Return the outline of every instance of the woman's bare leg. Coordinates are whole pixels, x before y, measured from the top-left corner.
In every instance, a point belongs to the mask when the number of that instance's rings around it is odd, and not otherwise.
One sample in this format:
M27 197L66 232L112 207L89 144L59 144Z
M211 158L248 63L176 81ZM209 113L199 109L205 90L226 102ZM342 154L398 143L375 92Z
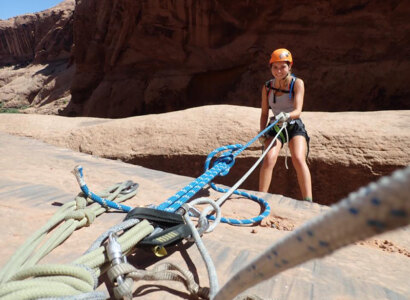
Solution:
M259 178L259 191L262 192L268 192L270 185L272 177L273 169L276 163L282 144L280 141L276 140L275 144L273 146L269 151L265 157L262 164L260 171ZM268 147L272 140L273 139L267 139L265 142L265 149Z
M292 138L289 143L289 147L292 157L292 162L296 171L299 185L302 195L303 199L309 198L312 199L312 190L311 175L308 167L306 162L307 144L306 140L304 136L299 135Z

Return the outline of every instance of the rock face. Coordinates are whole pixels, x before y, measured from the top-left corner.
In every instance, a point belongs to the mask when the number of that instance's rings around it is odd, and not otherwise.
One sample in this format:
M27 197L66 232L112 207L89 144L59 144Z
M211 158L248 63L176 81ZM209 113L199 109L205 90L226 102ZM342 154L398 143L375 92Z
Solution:
M316 2L307 4L299 1L274 2L270 1L170 1L96 0L82 1L78 0L74 20L75 60L77 68L72 87L72 102L64 114L106 117L120 117L170 111L210 104L229 104L259 106L261 85L271 76L266 63L273 48L284 47L290 49L294 57L294 73L304 79L306 87L305 110L324 111L410 109L410 93L407 82L410 75L409 23L410 6L404 1L338 1Z
M75 0L65 0L58 5L50 9L41 12L19 16L5 20L0 20L0 66L17 64L24 65L31 62L42 63L69 58L71 49L73 42L72 31L73 13L75 5Z
M19 115L0 115L0 131L15 134L33 137L55 145L106 158L117 159L149 168L182 175L197 177L203 173L206 156L217 147L233 144L245 144L255 136L258 130L260 109L225 105L218 105L189 109L176 112L154 115L149 115L115 120L90 118L68 118L57 116ZM344 198L349 193L384 175L410 164L410 111L361 112L325 113L305 112L302 116L311 139L310 147L309 164L312 175L314 200L319 203L329 204ZM288 160L289 170L285 169L285 152L283 149L274 170L270 192L298 199L301 197L295 173L289 156ZM236 162L226 177L216 177L215 182L232 186L248 171L261 154L261 146L257 141L236 158ZM258 190L258 169L239 187L243 189Z
M73 116L121 117L173 111L197 106L217 104L231 104L258 107L260 102L260 89L263 83L271 77L267 64L271 51L278 47L286 47L292 51L295 61L293 73L305 80L306 92L304 108L309 111L329 111L410 109L410 94L406 80L410 75L409 44L409 7L404 0L391 2L347 1L314 2L308 5L297 1L277 2L265 1L170 1L96 0L82 1L66 0L54 8L38 13L21 16L0 22L0 66L25 67L27 63L42 64L63 60L69 64L75 61L76 71L74 79L64 74L65 94L72 94L72 100L62 114ZM25 100L19 103L2 100L2 106L33 106L32 111L43 113L57 113L57 105L52 109L45 108L33 100L40 92L35 82L29 89L38 93L17 93ZM39 102L49 104L59 98L47 97ZM10 91L0 91L0 99L8 99ZM0 79L0 88L5 82L11 79Z
M75 68L70 60L73 40L73 13L75 5L74 0L65 0L53 8L33 14L24 15L0 21L0 104L3 109L11 108L24 109L28 113L33 112L47 114L57 114L59 109L66 106L71 99L70 88Z
M73 65L69 66L67 62L63 60L42 64L31 64L23 68L19 68L14 66L0 68L0 96L2 109L20 109L26 113L57 114L60 108L66 106L71 98L70 87L75 68Z

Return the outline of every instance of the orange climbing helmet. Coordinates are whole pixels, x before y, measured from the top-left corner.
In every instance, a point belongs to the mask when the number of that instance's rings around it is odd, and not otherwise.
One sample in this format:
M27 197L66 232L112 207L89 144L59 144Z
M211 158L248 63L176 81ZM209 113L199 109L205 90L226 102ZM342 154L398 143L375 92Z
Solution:
M275 62L279 62L283 61L285 62L289 62L290 66L292 66L293 62L292 56L290 52L286 49L282 48L278 49L277 49L272 52L271 57L269 63L270 65Z

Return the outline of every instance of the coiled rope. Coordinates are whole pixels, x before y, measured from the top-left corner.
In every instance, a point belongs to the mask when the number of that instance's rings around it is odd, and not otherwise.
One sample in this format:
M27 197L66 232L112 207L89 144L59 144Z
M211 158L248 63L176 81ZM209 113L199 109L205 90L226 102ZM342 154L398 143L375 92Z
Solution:
M197 204L210 204L216 212L216 219L218 222L221 218L221 214L220 209L217 203L210 199L198 198L189 203L185 203L183 206L185 212L183 215L186 222L190 228L192 233L192 237L203 259L207 269L210 287L209 292L209 296L213 297L219 289L219 285L218 281L217 274L214 264L201 238L200 233L192 221L189 214L190 210ZM203 214L202 216L205 216L204 211Z
M56 265L52 264L36 265L39 261L64 241L77 229L91 224L94 219L106 211L108 207L103 207L91 200L81 193L72 201L64 204L44 226L33 234L16 252L0 272L0 299L30 299L60 297L72 297L76 295L81 298L98 299L106 299L106 296L94 291L97 286L98 278L108 265L104 247L95 247L75 261L68 265ZM129 253L138 242L153 231L153 227L146 220L129 229L119 240L124 253ZM121 184L116 184L99 194L115 203L123 202L136 195L137 190L129 189L129 181ZM54 229L51 235L48 233Z
M396 171L389 177L385 177L360 189L338 203L332 206L330 210L324 214L315 218L275 243L262 254L232 277L222 288L213 299L218 300L232 299L241 292L287 269L312 259L325 256L342 247L363 239L403 226L410 224L410 166L405 169Z
M74 200L63 205L44 226L35 232L14 254L0 272L0 284L5 282L15 273L21 269L34 266L39 261L59 245L65 241L74 231L84 226L89 226L96 218L107 210L107 207L103 207L87 198L84 194L80 193ZM114 203L119 203L127 200L135 195L138 191L136 190L123 196L121 193L126 185L126 183L114 185L100 193L101 197L105 197ZM54 229L51 235L48 234Z
M48 298L57 297L84 297L84 293L95 298L100 292L94 292L98 284L98 278L108 267L109 262L104 247L100 247L95 250L84 255L70 264L66 265L47 264L28 267L23 269L16 273L4 283L0 284L0 298L3 300ZM117 239L125 256L128 255L139 241L151 233L155 229L145 220L140 222Z

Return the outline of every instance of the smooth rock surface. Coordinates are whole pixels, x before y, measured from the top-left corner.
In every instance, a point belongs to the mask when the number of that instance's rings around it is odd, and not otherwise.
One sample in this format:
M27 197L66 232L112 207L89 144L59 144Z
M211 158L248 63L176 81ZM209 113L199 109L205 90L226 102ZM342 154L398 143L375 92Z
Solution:
M132 206L160 203L190 182L192 178L174 175L59 148L31 139L0 133L0 166L1 170L0 185L0 223L4 229L0 250L0 268L25 240L46 222L58 210L58 204L72 201L80 190L71 171L75 165L81 164L84 168L85 181L93 191L100 191L115 183L130 179L140 184L138 195L125 204ZM406 299L410 292L408 281L410 238L410 227L401 229L342 249L320 260L314 260L284 272L269 280L246 291L244 295L257 295L263 299L358 299ZM237 227L221 224L211 233L202 238L215 264L221 286L242 267L258 255L274 242L287 235L289 231L263 227ZM41 262L68 263L79 257L102 232L123 219L124 214L110 212L98 217L91 226L77 231ZM128 260L140 268L150 269L159 262L173 262L193 272L195 280L202 286L208 286L206 269L195 246L185 244L179 247L171 247L166 258L160 261L150 252L139 250ZM328 210L326 206L311 204L276 195L260 194L272 205L272 216L296 228L307 220ZM184 287L178 283L142 281L134 284L134 297L154 299L190 299ZM251 217L259 212L259 207L254 203L241 198L228 200L222 208L224 215L234 217ZM220 194L209 190L209 197L216 199ZM98 289L107 290L104 281Z
M55 116L0 114L0 131L35 138L51 144L102 157L116 159L150 168L183 175L196 177L202 174L206 156L215 149L222 146L239 143L244 145L256 135L259 125L259 109L239 106L220 105L195 108L176 112L119 119L71 118ZM380 177L410 164L410 111L381 111L379 112L351 112L337 113L305 112L302 116L311 139L310 145L309 164L312 175L314 201L324 204L333 203L345 197L352 191ZM288 159L289 171L285 167L286 152L283 148L274 171L270 192L288 196L298 200L301 196L290 156ZM216 182L232 185L244 175L261 154L260 142L255 142L238 157L228 176L216 178ZM252 190L258 190L258 171L255 171L241 187Z

